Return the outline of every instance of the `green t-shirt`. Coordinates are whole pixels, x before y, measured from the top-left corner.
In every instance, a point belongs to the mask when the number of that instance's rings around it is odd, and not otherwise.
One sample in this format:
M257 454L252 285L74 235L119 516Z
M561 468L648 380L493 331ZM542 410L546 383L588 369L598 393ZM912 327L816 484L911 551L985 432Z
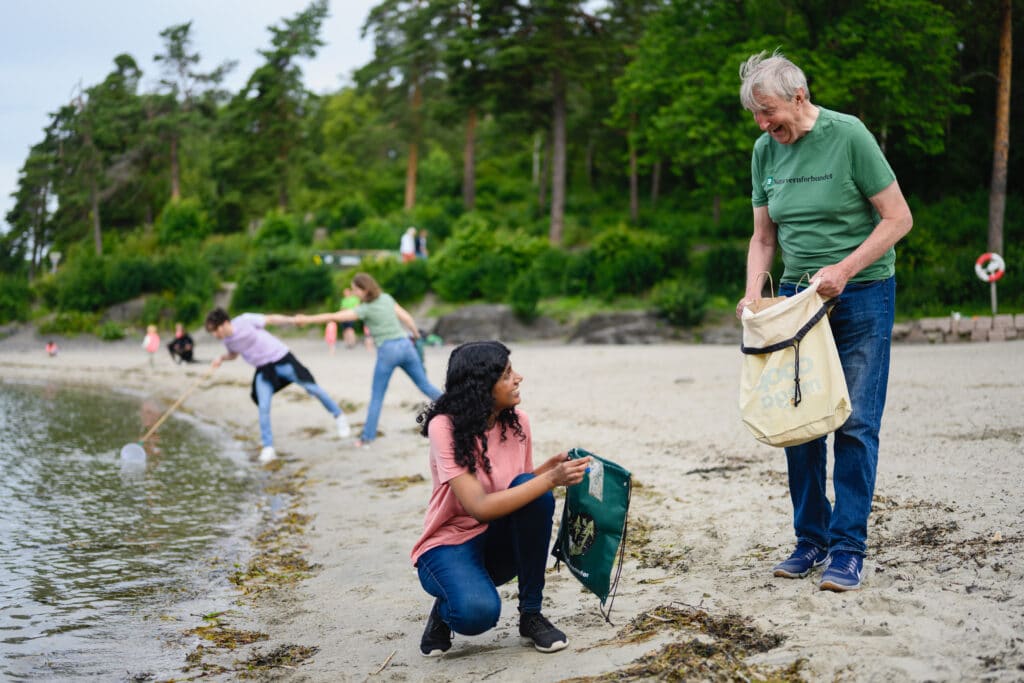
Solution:
M360 298L355 295L350 295L342 298L340 304L340 309L353 309L357 307L361 302Z
M407 333L401 324L395 312L396 302L388 293L381 293L375 301L360 303L355 309L358 316L370 330L375 343L379 346L383 342L395 339L405 338Z
M859 119L819 107L819 115L813 128L794 144L779 144L766 133L755 142L751 166L753 207L767 206L772 220L778 227L778 237L784 265L783 282L796 282L805 274L812 275L821 268L839 262L866 240L881 219L868 199L889 186L896 177L874 138ZM864 282L889 278L895 273L895 251L891 248L879 259L852 278L851 282Z

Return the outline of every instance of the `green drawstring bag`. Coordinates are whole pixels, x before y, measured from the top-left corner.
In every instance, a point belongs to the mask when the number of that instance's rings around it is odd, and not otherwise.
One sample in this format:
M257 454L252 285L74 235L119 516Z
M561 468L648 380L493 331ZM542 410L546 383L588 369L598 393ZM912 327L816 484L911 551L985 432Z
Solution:
M623 562L627 520L631 491L631 473L618 465L580 448L573 448L568 452L569 460L588 456L592 458L589 470L579 484L567 487L562 519L552 553L556 560L556 570L562 562L584 586L600 598L602 616L610 623L610 613ZM608 600L607 612L603 607Z

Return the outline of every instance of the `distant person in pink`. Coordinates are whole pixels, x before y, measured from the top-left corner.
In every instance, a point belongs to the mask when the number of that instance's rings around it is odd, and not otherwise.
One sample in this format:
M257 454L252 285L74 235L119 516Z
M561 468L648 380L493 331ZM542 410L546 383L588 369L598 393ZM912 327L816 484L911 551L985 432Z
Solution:
M147 325L147 331L142 343L142 346L149 355L150 366L152 367L154 363L153 359L154 355L161 345L156 325Z

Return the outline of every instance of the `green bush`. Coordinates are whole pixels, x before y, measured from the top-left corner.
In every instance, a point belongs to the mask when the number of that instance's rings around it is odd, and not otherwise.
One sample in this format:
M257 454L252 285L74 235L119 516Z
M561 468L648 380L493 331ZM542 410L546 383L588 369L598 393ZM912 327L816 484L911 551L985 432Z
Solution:
M147 325L153 324L170 323L173 316L173 303L170 295L154 295L146 298L140 315L140 322Z
M342 198L330 212L330 223L328 227L332 230L357 227L371 214L372 210L368 203L360 196Z
M483 217L476 213L464 215L457 220L454 233L437 253L428 260L430 279L433 288L445 301L464 301L481 298L491 301L505 301L512 283L521 273L532 272L535 262L549 247L543 238L527 237L520 233L494 229Z
M186 294L176 297L174 304L174 316L176 322L191 323L198 321L203 317L208 307L206 304L209 299L204 299L192 294Z
M481 296L480 283L485 274L482 265L482 256L496 251L496 242L493 229L483 218L475 214L467 214L458 220L452 236L427 262L430 280L434 289L442 299L453 302L470 300Z
M536 282L540 297L553 297L565 293L565 285L566 273L570 257L568 253L560 249L548 245L541 249L534 259L530 267L530 275Z
M245 262L248 255L248 238L243 234L235 234L233 235L216 235L207 239L200 251L200 257L213 271L221 280L234 280Z
M107 321L101 325L97 331L97 335L104 341L117 341L123 339L126 335L124 328L119 324L113 321Z
M55 304L57 308L67 311L95 311L103 307L109 300L106 293L105 274L105 263L103 258L87 250L79 250L76 257L69 257L66 264L58 273L56 280L56 291Z
M745 288L747 245L739 245L721 244L711 248L703 257L703 276L705 287L709 293L734 296L738 299L742 295Z
M24 321L28 319L31 298L31 291L27 281L24 277L0 274L0 323L5 323L14 320Z
M408 227L407 223L396 218L389 218L369 217L356 229L349 229L333 232L329 239L329 247L336 249L383 249L397 252L402 233Z
M419 259L404 264L396 258L387 257L376 259L364 259L360 264L359 269L373 276L384 291L390 294L400 303L417 301L425 295L429 287L429 280L427 262Z
M298 241L298 223L293 217L277 211L272 211L265 216L253 239L253 246L262 249L275 249Z
M595 275L598 292L609 299L620 294L637 294L645 291L662 277L665 269L664 254L667 250L669 239L663 236L619 226L603 232L594 239L592 247L596 265Z
M706 310L707 297L704 288L700 285L688 280L668 280L658 283L651 292L651 299L656 311L671 324L679 326L696 326L703 321Z
M567 259L562 284L563 293L572 296L586 296L591 294L594 290L597 274L597 267L596 258L592 249L583 249L578 251L570 252Z
M93 331L96 327L99 319L99 314L74 311L66 311L59 313L51 319L40 323L38 327L39 334L44 335L56 334L70 336Z
M153 262L143 257L114 255L103 258L104 286L103 304L107 305L131 299L147 291L153 291L159 288L159 279Z
M168 256L154 263L152 269L153 281L147 290L168 292L174 297L192 296L204 300L212 298L217 286L216 279L209 265L197 257L186 253L168 254Z
M202 241L209 233L210 225L205 213L199 201L193 198L172 201L165 206L156 223L158 241L161 246L178 245L185 243Z
M538 313L538 305L540 297L540 287L538 279L534 274L528 271L523 271L512 282L508 295L508 301L515 315L525 322L529 322L536 318Z
M276 249L255 252L241 273L233 297L231 306L234 311L256 311L297 310L320 305L332 296L332 284L329 270L325 266L314 264L312 253L293 247L284 247Z

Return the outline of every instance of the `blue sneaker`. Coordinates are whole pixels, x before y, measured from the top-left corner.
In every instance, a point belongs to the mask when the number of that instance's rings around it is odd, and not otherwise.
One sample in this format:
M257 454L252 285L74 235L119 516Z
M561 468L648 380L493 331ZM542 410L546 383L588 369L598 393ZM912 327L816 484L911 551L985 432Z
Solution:
M861 582L863 555L846 551L836 551L831 556L829 563L824 572L819 586L820 590L828 590L839 592L859 589Z
M788 578L803 578L813 569L827 562L829 557L828 552L806 541L802 541L797 544L796 548L789 558L773 567L774 576Z

